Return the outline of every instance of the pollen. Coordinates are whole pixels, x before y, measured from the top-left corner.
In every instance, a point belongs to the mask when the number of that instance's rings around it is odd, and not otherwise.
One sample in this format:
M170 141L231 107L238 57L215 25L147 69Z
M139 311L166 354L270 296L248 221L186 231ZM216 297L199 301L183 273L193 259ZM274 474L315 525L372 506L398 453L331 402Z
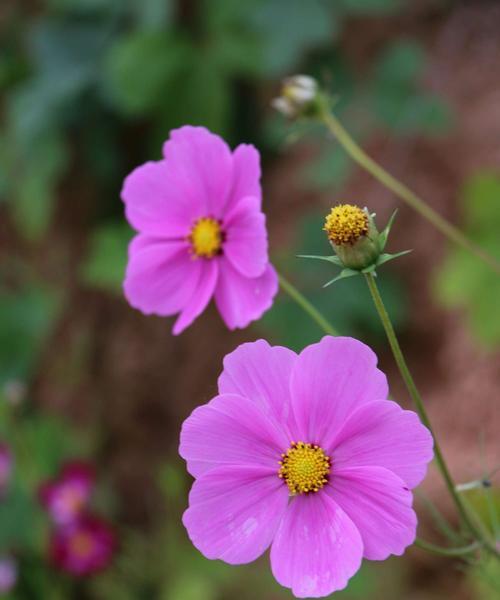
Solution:
M300 442L293 442L285 454L281 454L280 467L278 473L279 478L283 479L287 485L292 495L318 492L328 481L331 465L331 460L320 446L299 441Z
M188 239L191 244L194 257L212 258L221 252L223 238L223 234L220 222L210 217L204 217L197 220L194 224L188 237Z
M368 216L365 211L356 206L348 204L334 206L326 217L325 222L324 229L327 233L329 239L337 246L348 245L352 245L361 237L368 233Z

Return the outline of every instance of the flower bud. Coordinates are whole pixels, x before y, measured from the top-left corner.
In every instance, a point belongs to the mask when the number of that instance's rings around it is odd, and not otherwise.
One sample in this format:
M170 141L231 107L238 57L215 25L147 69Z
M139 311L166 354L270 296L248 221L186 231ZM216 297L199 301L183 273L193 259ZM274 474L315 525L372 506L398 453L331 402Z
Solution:
M315 109L318 96L318 85L315 79L306 75L295 75L284 80L283 83L280 96L272 101L272 106L287 117L294 118L301 116L307 116Z
M380 240L380 235L376 228L372 217L366 208L362 209L353 205L345 204L335 206L326 217L324 229L335 252L345 268L356 270L361 270L375 264L383 250L383 246Z

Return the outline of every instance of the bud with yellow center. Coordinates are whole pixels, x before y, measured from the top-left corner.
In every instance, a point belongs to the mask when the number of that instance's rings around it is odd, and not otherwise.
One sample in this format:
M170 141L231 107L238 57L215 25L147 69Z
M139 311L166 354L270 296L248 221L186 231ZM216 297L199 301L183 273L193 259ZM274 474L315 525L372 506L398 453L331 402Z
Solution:
M383 249L380 242L379 235L372 217L366 209L362 209L354 205L345 204L335 206L326 217L324 229L334 250L344 267L355 270L361 270L375 263Z
M341 273L323 285L326 287L341 279L368 273L374 273L379 266L411 251L407 250L393 254L384 253L389 233L395 217L395 211L384 229L378 233L374 220L374 214L370 214L366 208L362 209L355 205L346 204L333 207L325 219L324 229L336 255L323 256L311 255L300 255L301 258L315 259L325 261L342 268Z

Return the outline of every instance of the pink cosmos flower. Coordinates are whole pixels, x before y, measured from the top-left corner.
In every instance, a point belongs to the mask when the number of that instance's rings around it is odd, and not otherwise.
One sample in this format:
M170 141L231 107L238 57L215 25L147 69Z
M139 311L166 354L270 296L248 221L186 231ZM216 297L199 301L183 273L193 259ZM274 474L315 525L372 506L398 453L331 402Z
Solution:
M73 461L64 465L57 479L46 482L40 487L39 494L42 505L46 508L57 525L64 525L72 522L79 517L87 505L93 490L95 481L95 473L91 466L83 462Z
M124 285L125 296L131 305L144 313L165 316L180 314L173 328L173 334L179 334L199 316L213 297L223 320L230 329L246 327L250 322L260 317L271 305L278 287L276 274L268 259L268 247L265 217L261 210L261 195L259 154L252 145L241 144L232 152L223 140L202 127L185 126L171 132L170 138L163 146L163 160L149 162L137 168L125 179L122 194L128 221L138 233L129 246L129 258Z
M116 538L114 532L106 522L94 516L84 515L76 521L62 527L57 528L53 531L50 546L50 555L54 564L62 570L74 576L88 576L104 569L109 565L116 549Z
M238 564L253 561L269 547L273 574L280 584L290 588L296 597L322 597L345 587L350 577L359 569L362 559L383 560L391 554L400 555L415 539L417 522L410 490L424 478L428 462L433 458L432 437L413 412L403 410L394 402L387 400L388 389L385 375L376 368L377 358L367 346L352 338L326 337L297 354L284 347L272 347L262 340L241 345L224 359L224 369L218 381L219 394L206 405L196 409L184 423L181 434L180 453L195 479L183 521L193 544L208 558Z

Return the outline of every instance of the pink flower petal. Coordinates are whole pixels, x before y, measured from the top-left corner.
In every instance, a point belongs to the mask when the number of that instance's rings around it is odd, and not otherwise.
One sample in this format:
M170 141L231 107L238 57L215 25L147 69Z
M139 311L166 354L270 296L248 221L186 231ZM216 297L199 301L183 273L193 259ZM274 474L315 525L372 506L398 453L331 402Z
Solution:
M294 595L300 598L313 598L326 596L345 587L348 581L360 567L363 550L363 545L357 528L346 514L327 494L321 492L317 494L296 496L291 502L282 521L271 548L271 563L274 576L281 585L291 588Z
M331 453L336 468L363 466L378 466L387 468L405 481L406 485L411 488L419 484L425 476L428 463L433 459L433 439L427 428L422 425L416 413L405 410L392 401L379 401L360 406L347 420L334 441Z
M190 506L183 516L183 522L194 546L209 559L220 559L231 564L241 564L253 561L269 547L287 506L288 500L287 489L275 474L267 474L262 468L240 467L221 467L209 472L194 482L189 498Z
M244 197L251 196L258 199L260 209L262 194L260 180L261 176L260 161L260 154L254 146L246 144L241 144L233 151L233 183L226 209L229 210L235 206Z
M376 356L368 346L352 338L326 336L319 343L308 346L300 354L294 367L291 378L292 406L298 426L296 434L300 441L317 443L328 449L333 437L354 410L367 402L386 399L388 392L386 376L376 368L377 360Z
M187 242L160 242L152 238L137 236L132 242L130 247L128 264L124 284L124 292L129 304L147 314L157 314L163 316L175 314L185 307L190 300L200 276L202 265L201 261L193 259L189 253L189 248Z
M295 353L287 348L278 346L271 347L265 340L258 340L254 342L242 344L235 350L224 358L224 367L218 381L219 392L223 394L234 393L245 397L257 404L262 411L284 426L288 423L291 413L291 404L289 384L292 369L297 357Z
M233 394L225 394L216 397L207 404L195 409L182 426L179 453L187 462L188 471L196 477L215 467L223 465L240 465L261 466L264 470L275 474L276 480L279 467L280 454L288 448L288 440L278 423L266 416L257 404L246 398Z
M208 304L213 295L216 286L218 275L218 261L213 259L198 259L204 263L200 272L200 277L192 297L184 307L173 328L173 334L178 335L185 329L201 314Z
M266 270L259 278L246 278L235 269L223 255L220 260L220 273L215 295L216 304L223 319L229 329L244 328L252 321L260 318L265 311L269 309L278 290L278 282L276 273L272 265L268 264Z
M187 191L191 198L195 197L203 203L205 213L198 216L211 216L219 219L223 217L232 181L233 161L230 149L223 140L203 127L184 126L178 129L171 131L170 138L164 145L163 152L169 167L174 170L176 178Z
M127 220L137 231L170 239L181 239L187 236L193 221L199 215L200 207L192 195L188 197L183 188L176 184L173 174L166 161L162 160L158 162L148 162L132 171L124 181L121 196L124 203Z
M364 557L371 560L384 560L391 554L400 555L415 541L417 520L412 507L412 495L402 480L389 470L379 467L361 467L337 469L334 462L334 472L330 484L326 489L329 496L335 500L349 516L358 528L364 544Z
M260 210L260 200L255 197L245 197L238 202L234 208L226 217L224 224L226 235L224 246L224 253L233 266L243 275L247 277L257 277L263 273L268 263L268 246L265 215Z

